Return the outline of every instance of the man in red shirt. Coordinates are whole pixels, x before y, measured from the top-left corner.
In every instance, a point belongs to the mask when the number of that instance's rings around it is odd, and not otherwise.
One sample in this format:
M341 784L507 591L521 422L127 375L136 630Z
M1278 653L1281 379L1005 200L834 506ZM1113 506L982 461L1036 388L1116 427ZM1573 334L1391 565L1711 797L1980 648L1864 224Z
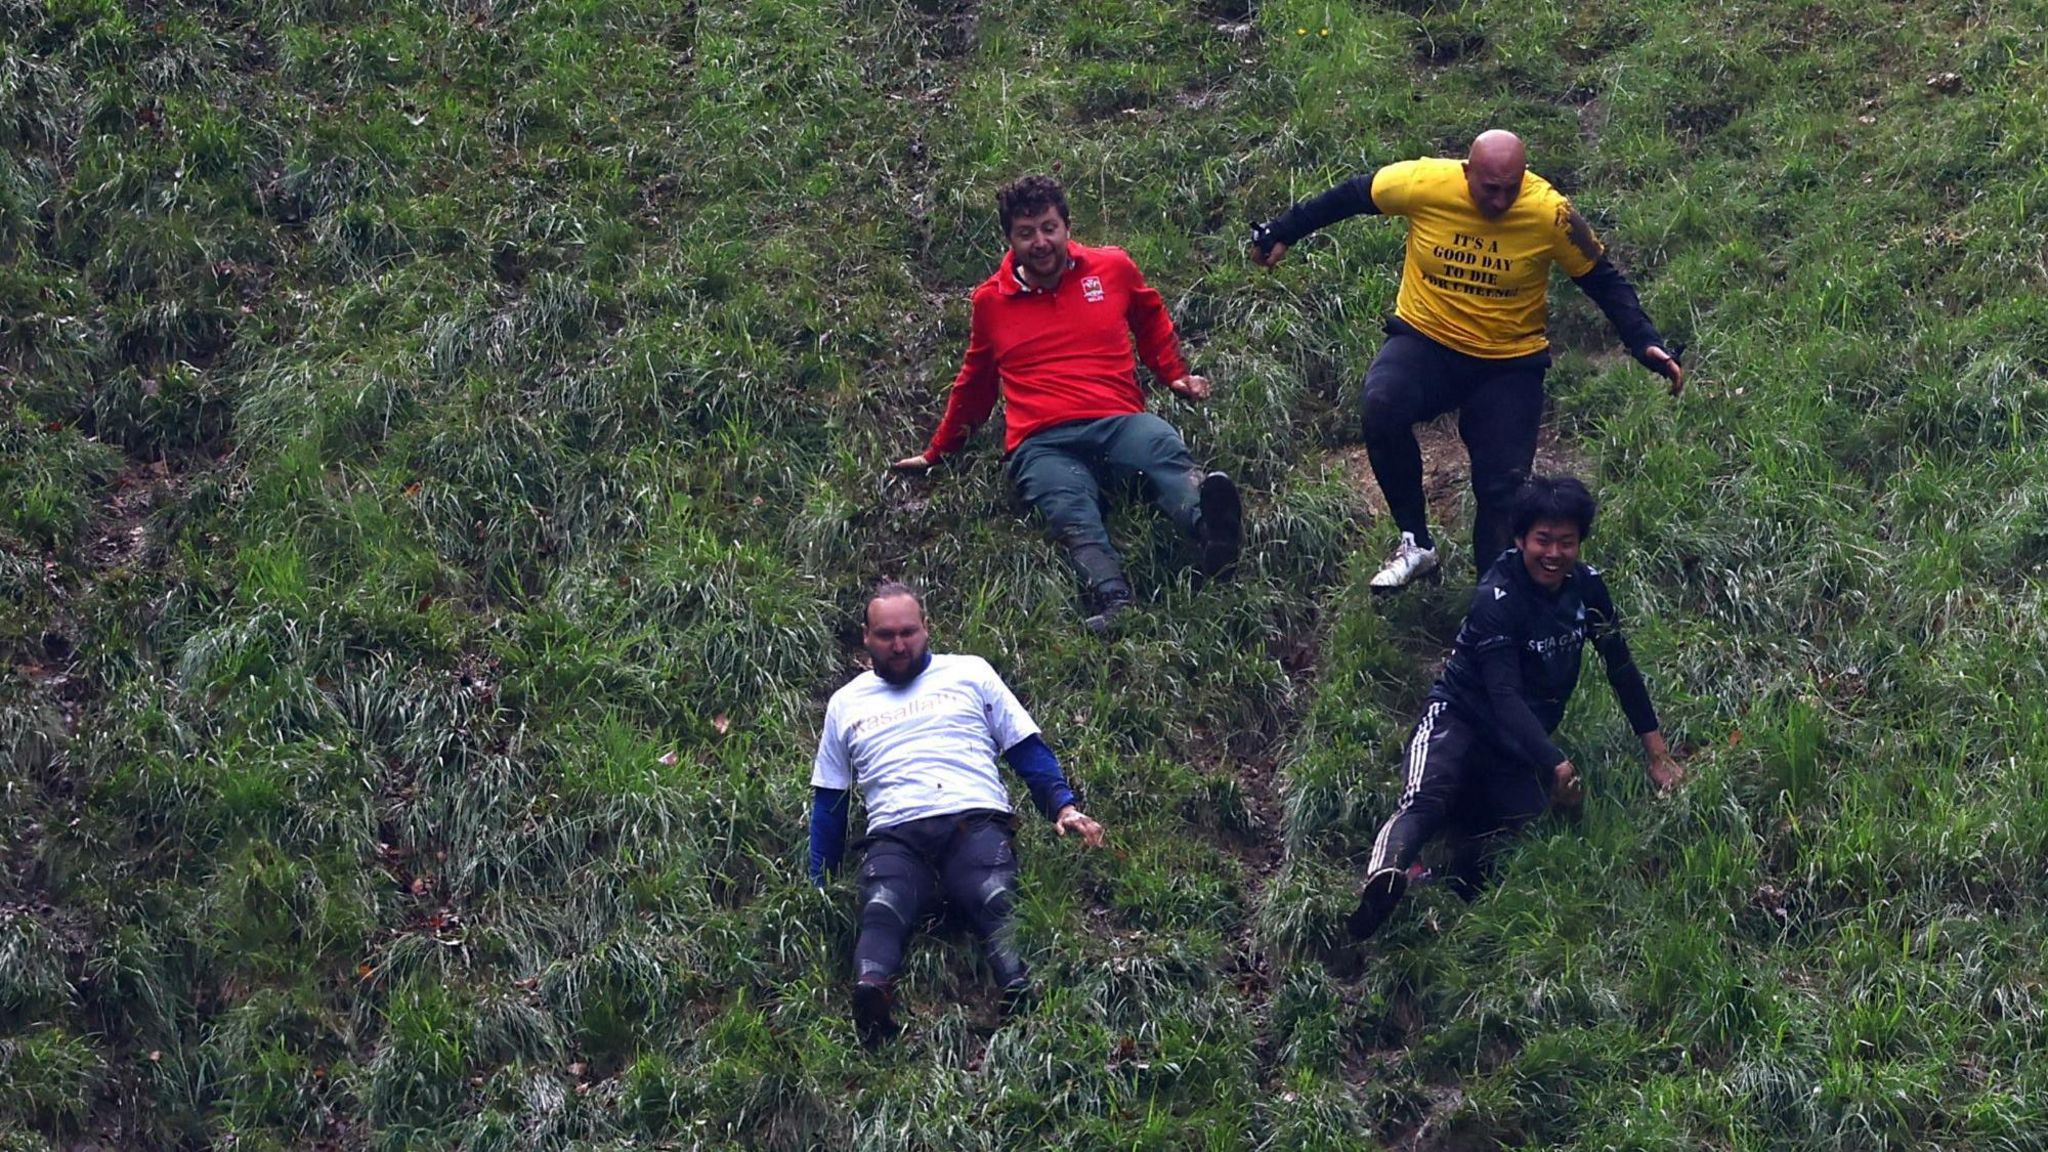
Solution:
M1145 410L1131 349L1168 388L1192 402L1208 398L1211 384L1186 365L1163 301L1123 249L1080 245L1070 240L1068 203L1057 179L1028 175L1001 188L995 197L1009 251L994 274L974 291L970 340L944 415L924 452L895 462L896 470L921 472L964 446L971 430L989 417L999 393L1007 401L1005 447L1010 478L1023 498L1036 507L1089 589L1089 629L1102 632L1133 597L1102 520L1103 488L1142 476L1153 503L1198 543L1198 569L1206 576L1224 578L1237 560L1242 540L1241 502L1233 481L1223 472L1203 472L1172 425Z

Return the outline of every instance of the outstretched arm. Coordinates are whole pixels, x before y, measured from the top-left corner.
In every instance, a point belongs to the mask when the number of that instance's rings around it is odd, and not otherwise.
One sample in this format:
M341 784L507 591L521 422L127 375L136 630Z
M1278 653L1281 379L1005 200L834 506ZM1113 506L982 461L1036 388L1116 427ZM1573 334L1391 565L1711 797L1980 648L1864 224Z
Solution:
M1104 836L1101 826L1078 808L1078 799L1065 778L1058 760L1039 735L1033 734L1004 752L1004 758L1025 782L1037 807L1052 822L1063 837L1070 831L1079 833L1087 847L1101 847Z
M1627 349L1642 365L1670 380L1670 393L1676 397L1683 389L1683 371L1676 353L1666 350L1665 341L1643 310L1637 291L1622 270L1609 257L1592 227L1570 202L1560 203L1554 223L1552 254L1607 317Z
M1181 351L1177 334L1161 294L1148 283L1133 261L1125 272L1131 279L1125 318L1134 338L1139 358L1156 377L1175 391L1190 399L1205 399L1208 392L1206 379L1192 375ZM1187 381L1198 381L1199 385L1191 389Z
M1659 791L1668 789L1682 780L1683 771L1669 751L1643 677L1619 626L1611 599L1602 581L1595 584L1587 604L1594 646L1601 655L1609 684L1632 728L1642 742L1648 761L1648 773Z
M900 471L924 471L948 455L962 448L973 430L989 418L999 393L995 350L981 296L977 293L972 317L969 344L949 395L947 407L926 449L921 453L895 461L890 467Z
M1594 645L1603 658L1609 683L1633 730L1639 735L1659 730L1659 722L1644 680L1621 633L1617 629L1594 637Z
M1326 226L1361 214L1381 214L1381 209L1373 199L1372 188L1376 173L1353 177L1314 197L1299 202L1271 221L1255 226L1252 233L1253 260L1263 266L1271 267L1276 264L1288 248L1304 237Z
M1671 381L1671 391L1675 395L1683 388L1683 370L1676 355L1666 350L1664 339L1643 309L1636 289L1622 270L1603 254L1591 270L1574 280L1604 313L1629 351L1641 364Z
M1682 770L1669 752L1643 678L1621 633L1614 630L1595 637L1595 646L1603 658L1609 683L1632 727L1641 740L1648 760L1648 773L1659 790L1668 789L1682 779Z

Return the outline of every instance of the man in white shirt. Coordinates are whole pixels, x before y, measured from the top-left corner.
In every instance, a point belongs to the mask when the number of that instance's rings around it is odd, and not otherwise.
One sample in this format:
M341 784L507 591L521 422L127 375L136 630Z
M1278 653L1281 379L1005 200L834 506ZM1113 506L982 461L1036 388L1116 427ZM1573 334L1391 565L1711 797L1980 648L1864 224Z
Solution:
M843 857L851 789L859 789L868 820L860 878L860 931L856 946L855 1022L862 1042L871 1048L895 1034L892 991L912 929L941 899L974 930L1003 993L1006 1010L1019 1006L1028 991L1028 973L1011 939L1010 922L1018 868L1013 843L1014 816L996 763L999 756L1024 778L1036 803L1062 837L1075 832L1089 848L1103 844L1102 826L1084 814L1032 718L985 660L971 655L932 655L921 602L912 588L893 581L879 586L867 605L863 641L874 666L833 694L814 763L810 863L811 878L820 885Z

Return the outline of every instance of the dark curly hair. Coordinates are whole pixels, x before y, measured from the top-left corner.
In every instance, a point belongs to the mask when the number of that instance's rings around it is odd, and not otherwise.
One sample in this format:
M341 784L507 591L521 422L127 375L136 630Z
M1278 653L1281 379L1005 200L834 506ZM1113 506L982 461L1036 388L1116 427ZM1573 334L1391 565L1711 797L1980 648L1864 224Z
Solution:
M1581 538L1590 537L1598 504L1582 481L1570 475L1557 477L1533 475L1520 488L1515 499L1511 521L1511 533L1518 540L1529 532L1537 522L1546 520L1571 522L1577 525Z
M1055 177L1042 175L1028 175L1008 183L997 191L996 199L1001 227L1007 235L1014 219L1037 216L1049 208L1056 208L1063 222L1070 222L1069 210L1063 186Z

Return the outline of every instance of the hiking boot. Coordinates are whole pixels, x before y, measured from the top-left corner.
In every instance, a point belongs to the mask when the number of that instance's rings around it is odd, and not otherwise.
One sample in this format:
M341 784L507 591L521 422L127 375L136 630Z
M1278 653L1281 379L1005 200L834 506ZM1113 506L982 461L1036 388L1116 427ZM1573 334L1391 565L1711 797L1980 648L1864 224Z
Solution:
M1227 581L1233 574L1242 546L1243 532L1241 499L1236 486L1226 472L1212 471L1202 478L1198 488L1200 513L1197 525L1199 553L1196 568L1205 577Z
M1370 587L1375 594L1386 594L1399 590L1418 578L1429 577L1440 580L1437 552L1433 547L1425 548L1418 545L1412 533L1402 532L1399 544L1384 566L1371 578Z
M1373 873L1366 881L1361 891L1357 907L1347 921L1347 927L1353 939L1362 941L1369 938L1379 929L1407 889L1410 877L1406 870L1386 868Z
M901 1028L892 1019L893 995L889 985L864 981L856 984L853 996L853 1016L859 1041L866 1050L873 1051L897 1035Z
M1095 588L1091 595L1096 610L1084 620L1084 626L1092 633L1099 636L1107 635L1113 628L1115 618L1131 606L1133 602L1133 594L1127 582L1119 578L1107 581Z

